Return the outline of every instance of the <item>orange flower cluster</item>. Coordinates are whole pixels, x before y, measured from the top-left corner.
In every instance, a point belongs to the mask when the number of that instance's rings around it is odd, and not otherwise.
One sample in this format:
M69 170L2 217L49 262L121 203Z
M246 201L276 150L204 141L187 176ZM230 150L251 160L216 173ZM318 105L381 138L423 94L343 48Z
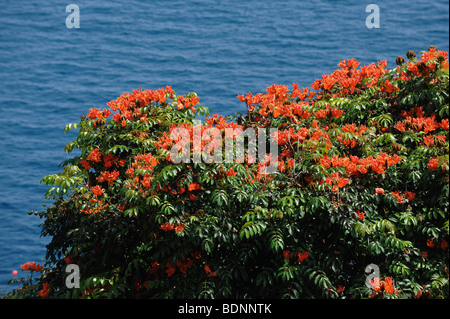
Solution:
M345 167L348 176L364 174L368 173L370 169L376 173L380 174L384 174L387 167L394 165L400 162L402 158L396 154L392 156L382 152L376 157L370 156L366 158L360 158L356 156L344 157L342 158L337 155L333 155L331 158L326 154L321 157L320 164L326 169L333 167Z
M433 238L429 238L427 241L427 246L431 248L434 248L436 245L436 240ZM441 250L445 250L448 246L448 242L444 239L445 240L441 240L441 242L439 246Z
M314 91L310 91L309 88L298 88L298 83L294 83L293 85L292 83L293 88L291 98L294 99L298 97L301 101L304 101L306 98L311 99L314 97L315 93Z
M381 278L377 277L369 281L372 286L373 292L370 296L370 298L374 298L376 296L380 294L386 293L391 294L396 294L398 293L398 289L394 287L394 282L392 277L385 277L383 281L379 279Z
M418 132L422 131L426 134L440 128L449 131L449 119L442 119L440 124L436 120L436 114L432 114L428 117L424 116L423 111L423 107L414 107L408 112L404 110L399 114L406 120L396 122L398 123L393 127L402 132L406 130L410 130Z
M111 113L111 110L105 108L102 112L100 109L95 108L91 108L88 110L91 112L87 114L86 117L93 120L98 119L104 119L108 118Z
M401 196L400 191L393 191L395 192L391 192L391 196L392 196L396 199L399 204L403 204L404 202L403 200L406 195L406 199L407 197L408 202L410 202L415 198L416 194L412 192L406 191L405 191L403 196L402 194Z
M248 96L241 95L237 95L238 99L242 102L245 102L247 105L250 111L253 111L256 105L260 103L261 102L262 94L263 93L259 93L254 96L249 92L247 95Z
M332 186L332 191L336 193L337 193L339 188L342 188L349 184L350 180L347 178L340 177L339 173L335 172L333 173L331 173L327 178L324 183Z
M416 61L408 61L407 68L410 72L416 76L428 76L430 73L438 68L444 69L449 67L448 57L448 53L445 51L438 50L433 46L429 48L429 51L422 54L420 60Z
M332 74L326 75L322 75L322 79L316 79L311 85L312 88L316 90L321 90L328 91L335 87L339 90L332 95L335 97L340 97L349 95L354 93L359 84L362 90L366 87L372 87L376 85L380 77L386 73L387 60L379 61L376 65L373 63L366 66L362 66L359 71L357 67L361 64L354 59L342 60L338 65L341 69L333 71ZM398 89L388 81L381 85L381 90L391 93ZM370 79L365 84L362 81L366 79Z
M103 200L101 200L94 198L90 198L88 201L88 202L90 206L86 209L83 209L80 211L87 215L94 214L95 214L98 216L100 216L100 212L106 208L109 207L109 203L103 204Z
M299 252L298 255L298 260L299 262L303 262L304 260L308 259L309 255L310 254L306 251L301 251L303 252Z
M196 112L196 108L194 106L199 102L199 98L197 96L187 97L183 95L177 98L177 109L180 110L184 109L185 108L190 110L194 113Z
M266 89L267 94L260 93L253 95L249 92L246 96L242 95L238 95L239 100L246 103L249 112L252 113L259 103L258 115L265 117L271 117L275 118L282 116L289 118L296 124L300 123L311 116L311 109L315 102L312 98L316 95L319 100L323 96L305 88L298 88L298 83L294 83L292 92L290 93L286 85L272 85ZM387 71L387 61L385 60L362 67L358 70L359 63L354 59L342 60L338 65L340 69L334 71L330 74L322 75L322 79L316 79L310 86L316 90L322 90L328 92L335 86L336 90L331 91L333 97L340 97L355 94L356 89L364 90L366 88L376 86L379 80ZM315 111L314 116L319 119L328 117L337 118L343 114L343 110L326 106L328 108ZM393 93L399 89L388 80L383 83L379 84L382 92ZM261 117L255 115L254 120L264 122Z
M159 160L150 153L146 154L134 156L134 161L131 167L125 172L129 177L134 178L134 182L132 186L134 186L138 183L142 184L146 188L150 188L151 184L152 177L149 172L152 171L155 166L159 164ZM140 169L144 169L148 171L143 175L134 176L135 172Z
M187 269L193 265L194 263L195 262L188 257L185 261L178 260L176 264L180 271L184 274L188 273L187 272Z
M228 122L226 120L222 115L214 114L212 115L214 116L206 118L206 122L211 125L215 125L215 124L219 126L220 127L224 126L222 125L227 125Z
M109 154L103 154L100 149L93 149L90 153L86 158L81 160L80 163L84 168L88 170L92 168L92 166L96 163L100 163L102 160L102 156L103 158L104 164L104 168L108 169L114 166L119 167L125 166L126 160L122 160L117 156L111 153Z
M171 223L167 222L163 224L162 224L160 228L161 229L165 231L171 231L175 229L175 232L183 232L185 228L185 225L183 224L175 226L174 224L169 224Z
M423 139L425 144L430 147L431 146L441 143L439 140L445 143L446 137L445 135L426 135L428 136L424 136Z
M337 108L333 108L328 104L327 103L326 109L322 109L315 112L315 117L319 119L323 119L328 117L337 118L338 118L344 114L344 111L341 110Z
M295 144L302 143L308 136L314 134L311 132L306 128L300 128L300 129L296 131L292 126L291 128L284 130L278 130L275 134L275 135L270 137L276 141L281 146L287 144ZM316 139L318 139L317 132L315 138ZM288 153L287 156L291 156L291 153Z
M239 129L244 130L244 127L234 122L233 121L229 122L224 118L223 117L218 115L219 114L214 114L213 117L206 118L206 122L210 125L206 125L202 126L202 132L207 129L214 127L222 131L223 130L228 128L234 130L238 128ZM228 136L227 136L227 138L232 138Z
M104 166L107 170L113 166L117 166L121 167L125 165L126 161L127 160L120 160L119 157L111 153L105 155L103 155L104 165Z
M173 225L168 222L167 222L163 224L162 224L160 228L165 231L169 231L173 230L174 226L175 225Z
M43 270L43 266L39 264L36 264L36 262L26 262L26 263L20 266L22 270L27 271L31 271L31 272L35 271L36 272L41 272L39 271Z
M100 149L92 149L90 153L86 159L87 160L93 162L100 162L101 160L101 153Z
M302 120L307 119L313 114L307 109L311 102L304 100L307 98L312 99L315 93L307 88L298 88L298 82L293 85L293 90L290 94L288 87L284 85L272 85L266 89L267 94L263 94L259 93L254 96L250 93L246 96L238 95L239 101L248 103L247 104L248 109L251 113L259 103L260 107L258 113L255 117L255 120L259 121L263 121L262 117L266 118L270 116L276 118L282 116L292 119L295 124L300 124ZM333 114L337 116L337 110L336 108Z
M281 115L285 115L289 117L293 116L291 108L285 108L284 103L289 100L288 92L289 90L287 86L283 85L276 85L274 84L266 89L267 94L257 94L256 96L252 96L250 92L246 97L241 95L237 95L241 102L246 102L251 112L254 109L255 105L260 104L260 109L258 113L266 118L269 114L275 117L277 117ZM299 94L302 92L298 91L297 93Z
M309 255L309 252L305 251L297 252L290 252L290 251L286 249L282 251L283 257L283 258L287 259L291 259L295 257L297 257L299 262L303 262L303 261L308 259Z
M178 259L175 265L172 264L171 260L167 260L165 272L169 278L176 273L177 267L181 273L186 274L189 268L195 265L195 260L199 260L202 258L200 251L191 251L190 258L188 255L182 259ZM152 275L157 275L160 264L156 261L151 263L148 273ZM204 268L205 272L208 277L214 277L218 276L217 271L211 271L210 266L205 262ZM155 278L158 280L158 277Z
M98 185L95 186L91 188L91 189L93 193L97 196L99 196L103 195L103 191L101 187Z
M177 266L181 269L179 270L186 274L187 270L193 263L192 259L191 261L190 259L189 262L185 264L180 261L177 261ZM172 264L169 260L166 265L166 272L168 276L169 277L173 275L176 271L176 266L172 265Z
M415 295L413 296L417 299L419 299L423 297L428 299L432 299L431 293L432 295L432 290L427 290L425 289L426 285L422 285L422 289L419 289Z
M356 210L356 213L355 217L360 220L365 220L366 216L365 218L365 213L358 210Z
M427 164L428 169L433 170L438 169L440 165L442 169L442 170L446 171L449 169L449 165L448 162L446 162L440 163L439 159L438 157L434 157L430 159L429 158L428 166Z
M211 118L206 118L207 125L200 124L193 126L187 123L185 123L178 125L174 124L169 127L169 132L164 132L154 144L157 150L162 149L169 150L184 138L183 134L186 134L186 144L182 145L181 144L177 145L178 149L178 154L189 151L189 154L199 154L204 151L208 154L213 154L214 149L221 147L226 139L235 139L240 134L234 134L230 136L229 134L222 135L225 129L230 129L236 133L240 130L244 131L244 127L234 122L228 122L222 117L216 114ZM172 161L171 154L167 154L167 160ZM179 136L176 140L173 136ZM220 136L216 136L215 134L221 134Z
M114 111L118 110L123 113L137 106L143 106L153 102L162 103L166 102L167 98L173 98L174 90L169 86L165 86L167 87L156 90L152 90L148 89L144 90L140 89L138 90L134 90L130 95L128 92L124 93L116 99L109 102L106 104Z
M117 179L119 175L119 171L115 171L111 172L107 171L104 171L100 173L101 174L97 177L97 181L100 183L104 182L108 182L108 185L111 186L113 185L115 180Z
M169 86L165 86L167 87L156 90L141 90L143 89L134 90L131 94L127 92L123 94L116 99L109 102L106 104L114 111L119 110L119 113L113 114L113 120L118 123L120 123L123 128L127 125L126 120L139 119L143 123L147 122L147 114L141 114L141 110L139 108L154 102L157 103L165 103L169 97L171 100L174 96L174 90Z
M213 272L210 269L209 265L207 264L206 263L204 267L205 273L206 273L208 277L215 277L219 274L217 274L217 270Z
M344 133L342 133L337 136L337 140L346 146L346 147L351 148L355 147L357 143L357 141L355 137L360 137L367 129L366 125L362 125L358 128L355 123L351 124L347 124L341 127L341 128ZM345 133L352 133L353 138L349 139L342 138Z
M43 288L37 292L38 294L41 298L48 298L49 294L50 286L48 283L43 283Z

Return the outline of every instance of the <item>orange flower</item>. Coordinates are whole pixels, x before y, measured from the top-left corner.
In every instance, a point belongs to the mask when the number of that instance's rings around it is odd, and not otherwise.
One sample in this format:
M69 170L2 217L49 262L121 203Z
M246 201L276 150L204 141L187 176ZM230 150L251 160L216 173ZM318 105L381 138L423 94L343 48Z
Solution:
M197 190L201 188L199 184L195 182L191 183L190 184L188 190L190 191Z
M421 298L422 294L422 290L420 288L417 293L416 295L415 293L415 298L417 299Z
M391 192L391 195L396 198L398 203L401 204L403 204L403 197L404 196L400 195L400 191L394 191L396 192Z
M394 129L395 128L401 132L405 131L406 128L405 127L401 121L398 121L396 125L394 125Z
M433 139L434 140L432 135L427 135L429 136L424 136L423 139L426 145L429 146L433 143Z
M304 260L308 259L309 255L309 253L304 251L298 253L298 258L299 262L303 262Z
M176 267L172 265L170 261L168 261L166 265L167 269L166 270L167 275L168 273L168 277L172 276L175 272L176 271Z
M33 271L40 272L43 268L43 266L39 264L36 264L36 262L26 262L26 263L20 266L22 270L27 271Z
M358 211L360 210L356 210L357 218L360 220L365 220L365 213L363 212Z
M187 269L195 263L189 258L188 258L186 262L182 263L182 262L177 263L178 266L181 272L185 274L187 273Z
M39 296L42 298L47 298L49 294L49 284L47 283L43 283L43 289L38 291Z
M343 188L345 186L349 183L349 179L345 178L340 178L337 185L339 188Z
M91 161L92 162L100 162L101 160L101 158L100 149L93 149L89 155L88 154L87 160Z
M148 174L145 174L141 181L142 185L146 188L150 188L151 184ZM175 193L176 195L176 192Z
M326 118L328 113L327 114L327 110L323 109L320 110L319 110L315 113L315 117L321 119Z
M345 290L345 286L339 285L338 284L337 291L338 295L339 294L343 292Z
M344 111L340 110L342 109L331 108L331 116L335 118L339 118L340 116L344 114Z
M430 159L428 164L428 168L431 169L437 169L439 166L439 160L436 156L435 158Z
M228 172L226 174L227 177L231 177L236 176L237 173L235 172L233 168L230 168Z
M318 79L316 79L311 85L312 88L316 90L319 90L320 88L320 80Z
M119 174L119 172L117 171L110 172L106 171L105 172L101 172L99 176L97 177L97 181L101 183L107 181L109 186L113 185L114 181L118 178Z
M29 262L26 263L20 266L22 270L26 271L30 270L29 267Z
M321 81L322 86L323 84L323 88L324 90L328 90L338 81L330 75L324 75Z
M446 240L442 240L440 244L440 249L445 250L448 246L448 244Z
M181 225L180 225L176 227L175 228L175 232L183 232L185 228L185 225L183 224Z
M99 185L97 185L91 188L91 189L94 194L98 196L101 196L103 193L103 191Z
M383 188L375 188L375 194L378 195L380 194L383 195L385 191L384 190Z
M394 288L394 283L392 277L385 277L384 283L385 281L384 289L386 292L390 294L397 293L397 289Z
M393 156L389 156L386 161L388 166L392 166L392 165L396 164L402 160L402 158L396 154Z
M168 222L167 222L163 224L162 224L160 228L161 229L165 231L172 231L174 229L174 225L172 225Z
M208 277L213 277L217 276L217 271L213 272L210 269L209 265L205 264L204 269Z
M86 159L84 159L80 161L80 164L87 170L89 170L91 167L89 163Z
M372 289L377 292L380 292L381 291L380 278L378 277L373 278L370 282L371 286L372 284Z
M111 153L106 155L105 155L103 159L104 161L104 167L108 169L109 168L112 166L117 164L118 158L118 157Z
M332 191L336 193L338 192L338 188L342 188L347 185L350 181L348 178L343 178L339 176L339 173L335 172L336 173L331 173L328 177L325 182L331 185L332 185Z
M114 114L113 115L113 120L118 123L120 123L121 118L120 114L116 113Z
M432 248L436 245L435 244L432 238L429 238L427 241L427 246L431 248Z
M416 195L417 194L412 192L406 191L405 192L406 197L407 195L408 201L412 201L415 197Z
M35 270L37 272L41 272L39 271L43 270L43 266L39 264L37 264Z
M102 118L102 114L101 111L96 108L91 108L89 109L90 113L86 115L86 117L93 120L97 118Z

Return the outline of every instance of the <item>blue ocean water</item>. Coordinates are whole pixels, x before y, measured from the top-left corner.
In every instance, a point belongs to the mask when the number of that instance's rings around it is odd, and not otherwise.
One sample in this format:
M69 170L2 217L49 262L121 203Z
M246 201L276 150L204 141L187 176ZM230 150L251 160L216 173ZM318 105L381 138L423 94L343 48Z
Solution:
M300 87L309 86L316 78L337 68L336 64L343 59L355 58L364 65L387 58L389 68L395 67L395 58L411 50L418 52L434 45L443 50L449 50L449 1L363 1L359 0L339 1L324 0L310 1L288 0L279 1L251 0L144 1L30 0L0 0L0 296L8 280L13 278L11 272L27 261L41 262L45 255L46 238L40 238L39 218L27 215L28 211L42 209L46 187L40 184L40 178L59 171L58 165L70 156L64 153L64 146L74 138L76 133L64 134L63 129L67 123L77 122L92 107L104 107L107 102L124 92L139 88L156 89L169 84L180 94L194 91L199 95L201 104L209 107L212 113L228 114L245 110L235 95L262 92L273 83L290 85L298 82ZM67 29L65 7L71 3L78 5L80 12L80 28ZM380 11L380 28L366 28L366 5L376 3Z

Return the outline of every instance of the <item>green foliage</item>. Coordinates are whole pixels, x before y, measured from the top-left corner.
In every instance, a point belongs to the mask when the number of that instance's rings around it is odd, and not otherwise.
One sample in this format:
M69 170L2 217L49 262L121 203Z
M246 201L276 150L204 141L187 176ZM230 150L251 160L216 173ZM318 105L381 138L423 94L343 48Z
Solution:
M226 128L278 127L279 145L278 172L267 176L260 175L261 162L235 161L231 163L172 162L170 149L178 141L169 134L181 127L192 133L196 128L196 114L209 115L208 108L201 106L195 93L179 96L169 87L158 90L137 90L130 94L126 93L107 104L111 109L93 110L79 122L67 125L65 131L79 129L77 138L66 146L67 153L79 149L80 155L64 162L62 172L44 177L41 181L49 186L46 196L53 203L37 214L43 219L42 235L52 238L47 247L46 267L34 291L49 283L50 298L420 298L448 298L449 177L448 172L448 60L431 49L420 61L414 58L390 72L380 64L358 70L348 62L339 64L344 72L333 72L331 85L326 76L311 85L318 91L312 96L308 90L274 85L267 89L267 94L239 96L247 106L247 114L224 118L215 115L200 123L200 130L216 127L223 133ZM65 266L69 263L79 264L81 274L80 288L68 289L65 285ZM365 268L370 264L378 265L383 286L367 288ZM28 288L26 296L39 296ZM16 290L10 297L24 296ZM107 121L112 109L116 113ZM208 142L201 145L203 153Z

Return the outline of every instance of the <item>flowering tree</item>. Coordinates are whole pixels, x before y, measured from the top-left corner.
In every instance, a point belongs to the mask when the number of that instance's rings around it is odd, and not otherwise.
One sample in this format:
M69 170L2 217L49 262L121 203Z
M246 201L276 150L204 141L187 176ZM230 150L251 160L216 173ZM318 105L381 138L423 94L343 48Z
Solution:
M37 214L43 218L42 235L52 237L47 247L47 263L38 282L27 289L30 296L56 298L370 298L448 298L448 263L449 131L448 54L431 46L419 59L412 50L397 59L397 68L388 71L386 60L364 66L353 59L341 61L337 70L316 80L307 88L272 85L263 93L237 96L245 104L246 114L224 117L217 115L210 117L208 109L200 104L196 94L177 95L169 86L156 90L135 90L109 102L104 109L93 108L79 123L66 125L66 130L79 129L78 137L66 146L67 153L77 148L81 154L63 162L63 172L42 178L50 187L45 195L54 202ZM240 132L248 128L277 129L276 133L265 136L266 144L277 143L278 157L266 156L266 161L257 161L249 154L243 157L232 147L233 160L222 162L194 161L191 155L207 153L237 139ZM80 271L80 288L70 290L65 284L66 264L78 264ZM189 161L175 162L172 150L181 142L177 131L183 128L191 142L175 149L181 153L191 151ZM210 133L213 128L224 134L230 130L238 133L219 141ZM278 172L264 175L264 168L275 161ZM378 265L379 273L364 273L368 264ZM197 114L205 115L207 120L197 123ZM202 137L195 147L196 131Z

